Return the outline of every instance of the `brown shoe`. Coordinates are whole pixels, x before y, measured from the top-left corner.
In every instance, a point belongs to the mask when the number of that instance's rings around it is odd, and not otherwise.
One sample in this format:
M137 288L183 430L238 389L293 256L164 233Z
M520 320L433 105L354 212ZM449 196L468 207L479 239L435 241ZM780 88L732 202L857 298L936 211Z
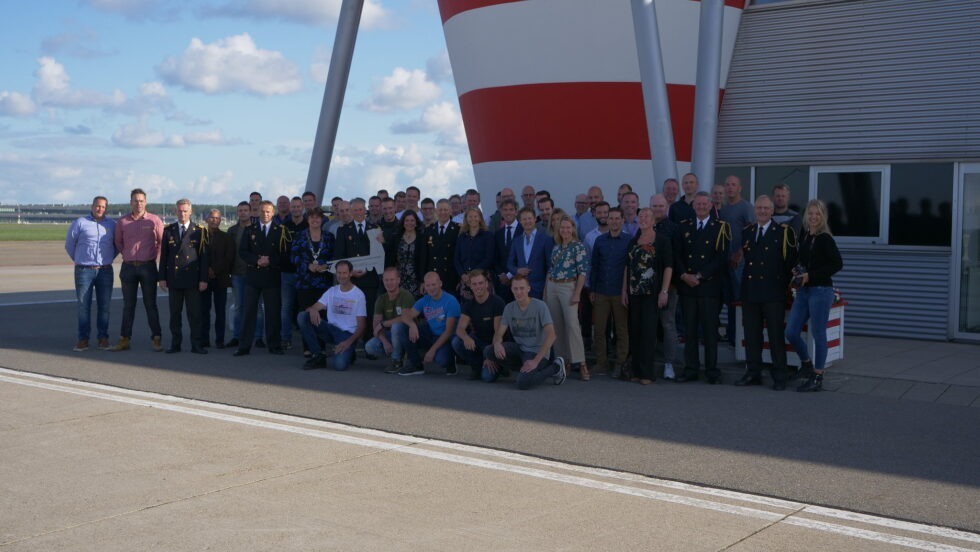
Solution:
M128 350L130 349L130 338L126 337L120 337L116 345L107 350L114 352L118 352Z
M79 340L75 345L72 350L76 352L82 352L88 350L89 346L89 340Z
M591 376L588 368L586 363L582 362L579 366L580 381L590 381Z
M108 339L106 338L100 338L98 341L98 349L101 350L107 350L111 347Z
M159 352L163 351L162 340L161 336L154 336L152 339L152 347L155 352Z

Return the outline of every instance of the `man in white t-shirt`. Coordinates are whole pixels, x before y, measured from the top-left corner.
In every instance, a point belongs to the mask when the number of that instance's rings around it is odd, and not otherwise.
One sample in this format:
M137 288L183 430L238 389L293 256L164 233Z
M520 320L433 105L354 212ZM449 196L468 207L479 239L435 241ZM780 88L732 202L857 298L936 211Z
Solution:
M333 346L333 366L335 370L344 371L353 363L355 354L355 344L366 328L366 301L364 293L351 282L352 263L343 259L335 264L335 285L328 289L318 301L298 315L297 320L306 347L313 355L304 365L304 370L309 370L326 367L326 356L319 345L318 338ZM326 317L321 316L322 311L326 311Z

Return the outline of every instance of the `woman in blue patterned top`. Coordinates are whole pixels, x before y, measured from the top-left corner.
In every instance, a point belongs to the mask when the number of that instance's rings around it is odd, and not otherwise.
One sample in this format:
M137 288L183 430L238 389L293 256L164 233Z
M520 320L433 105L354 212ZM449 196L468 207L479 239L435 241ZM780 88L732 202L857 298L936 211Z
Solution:
M631 381L647 385L655 379L654 362L660 309L666 307L668 300L668 290L672 276L673 254L670 240L665 236L659 235L654 228L654 217L651 209L643 208L637 214L637 233L628 246L625 274L626 280L623 292L623 301L629 308L629 336L632 362Z
M291 248L290 259L296 268L297 308L300 313L315 303L332 284L332 276L326 266L333 256L335 238L333 234L322 230L324 214L320 208L315 207L308 210L307 215L308 228L302 231L295 237ZM309 356L306 349L303 356Z
M574 221L567 215L561 214L557 221L552 217L551 226L557 229L554 247L550 255L551 262L544 294L544 299L552 316L556 335L555 348L556 355L571 361L573 365L578 367L581 381L589 381L590 375L585 360L584 347L578 315L580 298L588 270L588 255L585 245L579 241Z

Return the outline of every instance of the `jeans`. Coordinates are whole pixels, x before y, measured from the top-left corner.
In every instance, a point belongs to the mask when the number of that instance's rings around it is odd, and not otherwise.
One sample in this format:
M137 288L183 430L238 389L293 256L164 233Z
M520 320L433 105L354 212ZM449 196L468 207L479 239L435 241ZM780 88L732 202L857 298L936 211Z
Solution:
M378 337L374 337L367 341L365 347L366 353L379 358L387 356L393 361L400 361L404 355L405 351L405 343L408 339L407 326L402 323L395 323L392 327L384 330L385 336L392 346L392 350L390 354L385 353L383 345Z
M233 304L232 306L233 314L232 337L235 339L240 339L242 333L245 309L245 274L240 275L232 275ZM260 304L258 312L256 324L255 335L255 339L262 339L264 335L264 310Z
M407 357L412 366L423 366L420 350L426 350L432 347L435 342L438 338L431 330L427 322L422 321L417 324L419 332L418 340L414 343L406 338L405 344ZM447 340L434 354L434 362L441 368L448 369L454 360L454 354L451 343L451 340Z
M528 372L520 372L525 361L533 358L536 354L523 351L516 342L504 342L505 355L504 359L497 358L493 346L489 344L484 350L484 358L495 362L498 368L497 373L491 373L485 366L482 370L482 379L489 384L501 377L507 377L511 371L518 371L516 384L519 389L526 390L542 383L558 373L558 366L554 361L553 349L551 357L542 359L536 368Z
M213 303L214 309L214 319L215 343L224 343L226 324L227 288L216 284L215 280L208 283L208 288L201 294L202 328L203 339L206 344L210 341L211 307Z
M474 340L475 348L471 351L466 348L462 339L454 335L450 342L456 355L469 365L474 374L481 374L484 357L484 349L491 343L483 341L473 334L468 334L470 338Z
M336 345L350 338L352 333L341 329L327 322L325 318L316 327L311 323L309 315L305 310L297 315L297 322L306 345L313 355L323 353L317 339L322 339L325 343ZM338 371L344 371L354 362L355 348L353 344L344 351L333 356L333 368Z
M281 330L280 335L283 342L292 341L293 323L296 317L297 288L296 290L297 273L282 272L281 275Z
M111 265L96 269L76 265L74 271L77 304L78 328L78 340L89 340L91 331L91 302L94 289L96 297L97 309L97 319L96 323L98 339L108 339L109 309L113 284L113 269Z
M131 338L135 315L137 290L141 289L146 314L152 337L162 337L162 330L157 303L157 290L158 270L156 264L151 261L135 264L124 261L120 270L120 279L124 303L120 336Z
M833 287L803 287L798 289L787 321L785 335L786 339L793 347L801 361L811 360L806 342L801 336L803 327L809 317L809 333L814 341L814 353L813 362L815 370L823 370L825 366L828 348L826 330L834 295Z

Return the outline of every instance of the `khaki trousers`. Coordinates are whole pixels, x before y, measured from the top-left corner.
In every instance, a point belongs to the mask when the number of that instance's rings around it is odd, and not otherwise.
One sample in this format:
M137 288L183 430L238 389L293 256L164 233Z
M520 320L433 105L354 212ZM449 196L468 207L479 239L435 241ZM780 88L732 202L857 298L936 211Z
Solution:
M556 355L562 357L572 364L585 363L584 347L578 315L578 304L571 305L571 300L575 287L575 282L557 282L548 280L546 285L544 298L553 320L556 336L555 349Z
M607 350L608 321L611 313L612 314L616 336L616 359L618 363L626 362L629 352L630 344L628 326L628 310L623 305L620 296L601 295L597 293L593 309L594 338L593 343L597 358L597 365L600 370L608 370L609 365Z

